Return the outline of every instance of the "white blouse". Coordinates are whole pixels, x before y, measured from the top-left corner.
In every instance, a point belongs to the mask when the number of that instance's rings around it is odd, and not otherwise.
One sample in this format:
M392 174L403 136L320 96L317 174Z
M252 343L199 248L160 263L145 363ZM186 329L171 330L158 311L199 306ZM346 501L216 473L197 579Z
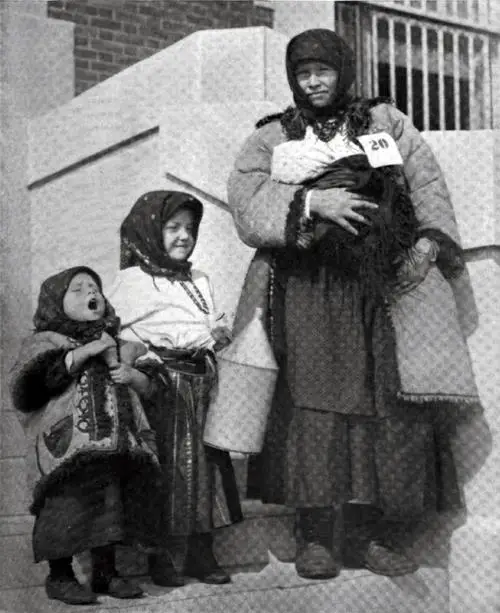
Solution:
M215 342L210 332L217 322L212 288L208 276L201 271L193 270L192 275L193 282L203 297L208 313L204 313L196 303L203 304L190 282L186 284L194 299L188 293L179 281L171 281L163 277L153 277L142 271L140 267L132 267L120 271L113 285L107 293L108 300L112 304L121 320L122 329L119 337L128 341L140 341L147 346L152 345L173 349L183 349L212 348Z

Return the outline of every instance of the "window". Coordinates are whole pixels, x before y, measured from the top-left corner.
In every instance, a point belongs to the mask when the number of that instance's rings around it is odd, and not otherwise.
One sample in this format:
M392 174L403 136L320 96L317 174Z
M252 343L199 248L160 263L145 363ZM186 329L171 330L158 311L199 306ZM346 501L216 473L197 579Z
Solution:
M358 75L357 93L366 96L390 96L401 110L410 116L420 130L458 130L492 128L492 63L498 60L498 34L489 24L488 2L484 0L426 0L385 0L383 4L379 2L336 2L336 29L356 51Z

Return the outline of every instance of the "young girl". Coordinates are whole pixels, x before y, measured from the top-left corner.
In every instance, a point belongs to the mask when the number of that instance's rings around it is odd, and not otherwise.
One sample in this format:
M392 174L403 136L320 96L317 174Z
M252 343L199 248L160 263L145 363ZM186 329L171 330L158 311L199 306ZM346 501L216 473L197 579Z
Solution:
M150 558L150 570L153 581L161 585L183 585L183 575L197 578L208 583L228 583L230 578L217 563L212 551L212 529L241 520L241 512L233 468L229 453L203 447L202 430L208 405L210 391L216 379L216 364L214 352L231 342L229 331L218 323L209 279L204 273L192 269L189 260L195 246L203 210L201 202L184 192L155 191L143 195L135 204L121 226L122 253L120 273L110 295L122 323L121 338L128 341L140 341L149 352L136 362L136 367L152 379L151 391L145 409L156 433L163 478L158 504L162 509L163 553ZM127 368L123 366L123 382L129 382Z
M159 471L154 438L135 390L142 391L147 380L142 374L128 366L130 388L112 381L119 378L123 366L118 365L116 336L120 322L102 292L101 278L87 267L74 267L52 276L42 284L34 320L35 332L25 340L13 372L11 391L15 406L21 413L29 444L27 461L34 488L31 511L35 516L33 546L35 562L48 559L50 571L45 584L48 597L72 604L88 604L96 602L96 592L120 598L133 598L143 595L140 587L117 575L114 559L114 543L154 545L154 532L141 512L142 499L154 491ZM72 555L91 549L93 573L91 590L77 581L72 568ZM124 344L121 354L132 362L138 355L137 345Z

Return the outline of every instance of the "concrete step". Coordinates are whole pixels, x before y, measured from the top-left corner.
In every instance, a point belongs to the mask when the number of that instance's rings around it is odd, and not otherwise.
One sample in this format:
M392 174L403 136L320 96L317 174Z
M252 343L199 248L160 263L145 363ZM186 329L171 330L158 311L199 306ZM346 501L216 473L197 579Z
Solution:
M215 540L214 551L219 562L222 566L230 568L245 567L263 567L268 561L268 551L271 550L280 560L289 561L293 560L295 555L295 540L293 535L294 515L292 510L278 505L266 505L256 500L243 500L242 505L244 521L215 532ZM138 576L147 574L147 560L145 556L126 548L119 548L117 562L120 572L128 576ZM88 556L81 556L80 561L84 575L88 572Z
M449 610L448 595L448 577L446 571L440 568L424 567L412 575L392 579L371 574L367 571L344 570L337 578L326 581L314 581L302 579L296 575L293 563L283 563L271 555L268 564L259 572L242 572L234 574L232 583L224 586L209 586L194 581L180 588L171 589L155 586L147 581L141 583L147 594L145 598L132 601L123 601L101 596L99 605L91 607L92 613L124 612L129 613L219 613L223 611L234 613L238 611L266 613L322 613L327 612L352 613L444 613ZM6 590L0 593L0 611L12 613L81 613L90 611L89 607L69 606L59 602L47 600L43 587L21 590Z

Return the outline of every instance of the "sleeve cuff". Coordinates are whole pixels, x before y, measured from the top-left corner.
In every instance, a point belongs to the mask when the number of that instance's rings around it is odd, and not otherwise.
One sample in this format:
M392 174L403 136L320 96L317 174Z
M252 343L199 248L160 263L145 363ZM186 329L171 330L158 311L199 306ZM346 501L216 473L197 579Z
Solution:
M310 202L312 194L312 190L307 190L305 194L304 205L304 217L307 219L311 219L310 208Z
M449 279L458 277L463 271L465 267L465 261L462 248L444 233L436 229L426 229L419 232L418 237L425 237L436 243L438 247L438 251L436 255L436 262L442 273L445 277Z
M306 208L307 190L302 187L296 191L293 199L290 205L286 223L286 239L287 245L302 249L307 249L312 243L314 236L314 222L312 218L306 215Z

